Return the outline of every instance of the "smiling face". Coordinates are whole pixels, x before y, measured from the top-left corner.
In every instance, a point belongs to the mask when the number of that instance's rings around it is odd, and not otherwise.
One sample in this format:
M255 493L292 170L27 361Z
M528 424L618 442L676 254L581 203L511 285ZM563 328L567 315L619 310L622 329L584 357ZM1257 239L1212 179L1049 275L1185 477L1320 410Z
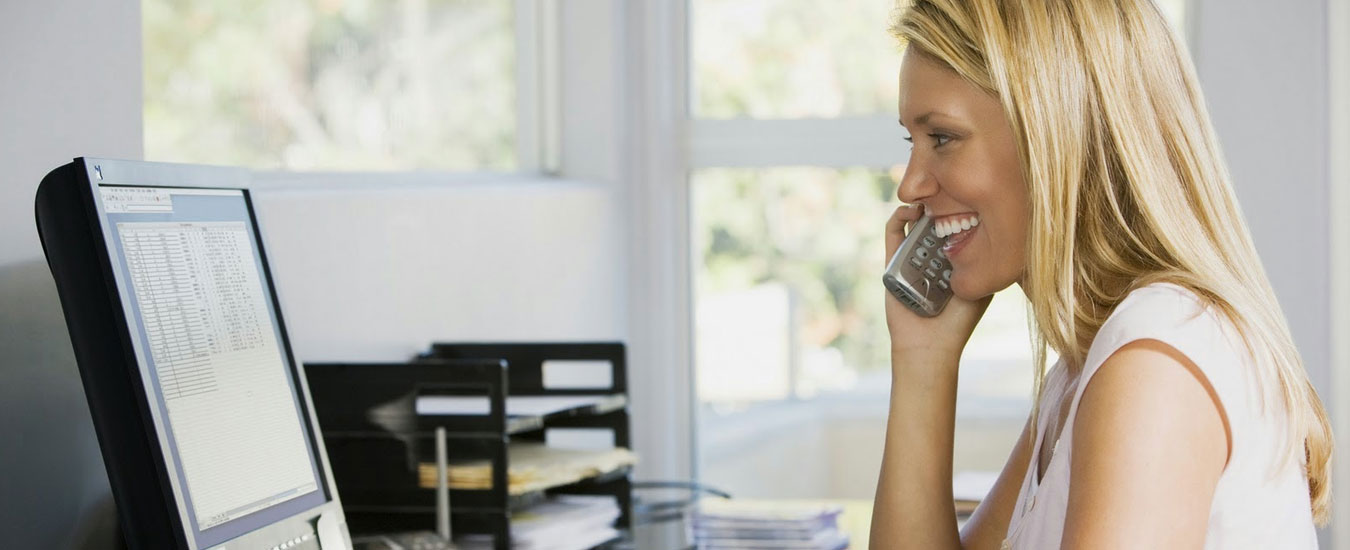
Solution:
M1020 280L1026 266L1026 245L1029 220L1027 188L1023 178L1014 137L999 101L930 57L911 48L904 54L900 74L899 111L901 124L906 127L914 146L897 194L902 202L924 204L925 212L934 216L941 234L948 234L945 250L953 266L952 283L954 294L969 301L987 296Z

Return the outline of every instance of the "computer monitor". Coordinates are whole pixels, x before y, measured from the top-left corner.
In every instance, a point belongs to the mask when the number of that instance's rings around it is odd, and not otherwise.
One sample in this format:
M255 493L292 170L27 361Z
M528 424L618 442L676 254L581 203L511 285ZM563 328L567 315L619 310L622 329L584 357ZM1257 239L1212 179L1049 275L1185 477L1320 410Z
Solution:
M39 232L59 293L125 537L130 548L230 549L349 549L351 543L303 372L290 348L243 169L81 158L50 173L38 188L36 210Z

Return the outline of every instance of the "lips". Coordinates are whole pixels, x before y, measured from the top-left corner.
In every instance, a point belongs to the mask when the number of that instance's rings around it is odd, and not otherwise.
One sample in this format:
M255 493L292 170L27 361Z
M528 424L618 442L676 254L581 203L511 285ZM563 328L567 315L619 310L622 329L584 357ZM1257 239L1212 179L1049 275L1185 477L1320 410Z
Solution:
M935 233L941 237L946 237L941 251L949 258L957 253L975 232L979 222L979 216L972 214L959 214L941 217L935 223Z
M976 231L971 230L964 230L947 238L945 242L944 249L951 249L968 240Z

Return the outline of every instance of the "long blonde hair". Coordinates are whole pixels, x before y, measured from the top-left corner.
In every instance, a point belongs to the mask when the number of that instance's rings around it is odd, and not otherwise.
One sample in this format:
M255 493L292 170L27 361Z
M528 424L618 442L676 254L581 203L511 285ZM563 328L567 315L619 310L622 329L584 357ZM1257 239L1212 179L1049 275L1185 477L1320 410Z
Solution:
M1330 515L1330 465L1333 443L1327 414L1306 374L1282 312L1264 272L1239 207L1185 47L1150 0L903 0L892 32L904 43L948 66L965 79L999 99L1015 135L1030 201L1026 272L1022 281L1035 329L1035 403L1040 403L1048 345L1072 365L1082 365L1093 338L1118 303L1132 290L1154 282L1171 282L1189 289L1235 324L1255 362L1267 402L1272 395L1288 406L1290 429L1284 457L1305 459L1313 517L1324 526Z

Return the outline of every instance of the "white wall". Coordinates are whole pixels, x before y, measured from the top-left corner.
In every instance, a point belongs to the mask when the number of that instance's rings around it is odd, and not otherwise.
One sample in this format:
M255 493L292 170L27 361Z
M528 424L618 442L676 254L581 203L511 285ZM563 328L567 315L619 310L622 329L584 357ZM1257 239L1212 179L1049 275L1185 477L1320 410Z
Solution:
M1326 396L1330 396L1330 318L1329 201L1329 124L1327 6L1326 0L1291 0L1275 3L1253 0L1199 0L1194 53L1211 113L1259 253L1286 314L1315 386Z
M1209 107L1258 251L1286 315L1310 377L1329 409L1338 407L1331 399L1330 219L1332 215L1330 199L1330 125L1328 7L1327 0L1291 0L1275 3L1253 0L1196 0L1194 55ZM1330 547L1329 533L1321 533L1323 547Z
M41 255L33 218L33 196L38 182L48 171L80 155L113 157L139 159L142 153L140 23L139 1L127 0L97 2L90 0L56 0L48 2L2 2L0 8L0 84L0 156L4 175L0 187L0 265L32 260Z
M623 337L620 260L614 255L620 231L613 215L613 194L600 184L494 177L425 178L391 187L369 183L390 176L305 176L303 185L270 190L265 184L255 193L258 215L293 346L301 360L405 361L435 341L533 341L619 340Z
M36 235L32 204L38 183L48 171L82 154L138 159L142 151L141 102L140 10L138 0L55 0L44 2L0 1L0 131L0 296L0 438L6 450L0 453L0 528L6 548L78 548L108 529L108 485L54 289Z

